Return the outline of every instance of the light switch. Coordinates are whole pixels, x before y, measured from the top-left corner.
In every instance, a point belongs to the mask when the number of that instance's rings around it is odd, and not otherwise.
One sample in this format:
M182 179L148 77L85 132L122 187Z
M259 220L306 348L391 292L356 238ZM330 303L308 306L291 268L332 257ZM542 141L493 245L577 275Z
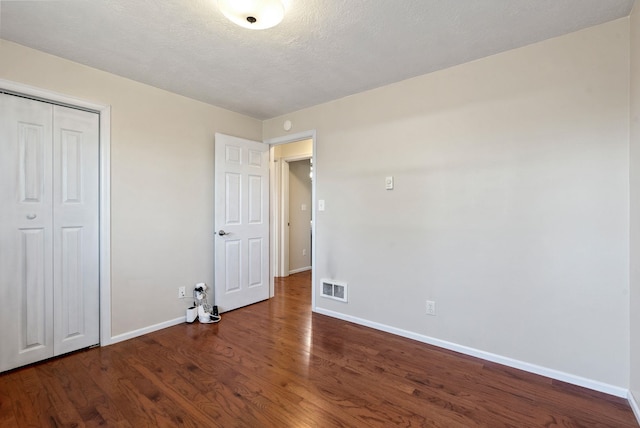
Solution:
M318 210L320 211L324 211L325 209L325 200L318 200Z
M307 211L307 205L305 204L301 204L301 211Z
M385 179L385 189L388 190L393 190L394 188L394 177L392 176L387 176Z

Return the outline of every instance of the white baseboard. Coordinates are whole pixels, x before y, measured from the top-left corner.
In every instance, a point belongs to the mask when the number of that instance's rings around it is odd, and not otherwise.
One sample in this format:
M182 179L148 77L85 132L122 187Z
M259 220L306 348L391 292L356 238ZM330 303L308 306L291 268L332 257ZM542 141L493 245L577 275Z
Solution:
M186 322L185 316L183 316L178 318L160 323L150 326L125 333L111 337L109 344L113 344L137 337L153 332L166 328L181 324Z
M640 402L639 402L631 391L628 392L628 398L627 396L630 405L639 424L640 424Z
M307 266L307 267L298 268L293 270L290 270L289 273L290 275L310 270L313 268L311 266Z
M504 365L572 384L608 394L628 399L629 391L625 388L578 376L552 369L521 361L495 354L416 333L379 323L316 307L315 312L393 334L464 354Z

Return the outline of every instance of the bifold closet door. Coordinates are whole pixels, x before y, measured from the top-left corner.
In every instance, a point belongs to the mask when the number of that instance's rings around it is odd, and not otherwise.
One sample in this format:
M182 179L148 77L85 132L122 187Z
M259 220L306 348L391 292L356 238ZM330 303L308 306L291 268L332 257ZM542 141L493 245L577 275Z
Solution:
M98 118L95 114L0 93L0 372L99 343L98 190Z
M6 370L53 356L53 261L52 198L51 179L52 173L53 123L52 106L9 95L0 94L0 354L0 370Z
M53 246L54 356L91 346L99 343L99 225L98 221L99 201L99 116L95 113L58 106L53 106Z

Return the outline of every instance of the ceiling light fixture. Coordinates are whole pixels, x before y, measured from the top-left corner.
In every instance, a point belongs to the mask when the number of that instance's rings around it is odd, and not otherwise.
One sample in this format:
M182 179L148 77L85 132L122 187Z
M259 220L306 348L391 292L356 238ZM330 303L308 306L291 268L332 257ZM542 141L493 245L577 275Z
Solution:
M242 27L252 29L265 29L273 27L280 23L284 16L285 8L282 0L218 0L218 7L221 11L229 20Z

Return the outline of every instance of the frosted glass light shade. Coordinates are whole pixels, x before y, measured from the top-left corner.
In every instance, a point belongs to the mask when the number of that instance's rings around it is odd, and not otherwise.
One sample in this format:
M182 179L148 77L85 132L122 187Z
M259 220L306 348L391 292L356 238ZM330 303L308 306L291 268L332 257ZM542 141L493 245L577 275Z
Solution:
M218 7L223 14L231 21L240 26L251 29L265 29L273 27L281 22L284 16L285 9L282 0L218 0Z

